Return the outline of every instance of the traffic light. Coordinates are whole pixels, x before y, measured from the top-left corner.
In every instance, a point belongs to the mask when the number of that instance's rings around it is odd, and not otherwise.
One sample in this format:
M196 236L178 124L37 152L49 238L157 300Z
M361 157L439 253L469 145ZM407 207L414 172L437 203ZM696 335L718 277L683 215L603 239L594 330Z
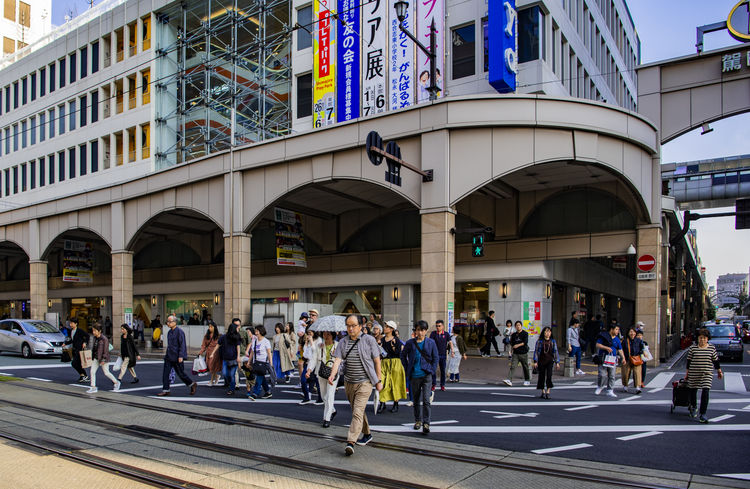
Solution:
M742 199L736 199L736 216L735 229L750 229L750 198L746 198Z
M472 256L476 258L477 257L484 257L484 237L483 233L478 233L473 235L472 242Z

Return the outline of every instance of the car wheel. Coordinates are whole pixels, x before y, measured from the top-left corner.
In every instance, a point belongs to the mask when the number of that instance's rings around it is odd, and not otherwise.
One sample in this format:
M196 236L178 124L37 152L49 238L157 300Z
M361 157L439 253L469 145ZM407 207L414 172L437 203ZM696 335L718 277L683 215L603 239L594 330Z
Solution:
M32 356L32 351L30 347L27 343L23 343L21 350L21 353L24 358L31 358Z

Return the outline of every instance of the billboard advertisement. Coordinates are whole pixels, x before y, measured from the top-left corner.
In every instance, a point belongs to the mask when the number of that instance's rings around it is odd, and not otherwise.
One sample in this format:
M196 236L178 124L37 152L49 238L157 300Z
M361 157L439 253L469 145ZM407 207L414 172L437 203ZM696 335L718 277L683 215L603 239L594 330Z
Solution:
M515 7L515 0L505 0L501 3L497 1L489 3L488 11L489 47L489 83L500 93L511 93L515 91L518 65L517 13Z
M64 240L63 251L63 282L84 283L93 283L93 248L92 243L72 240Z
M300 214L292 211L280 208L274 208L277 265L286 266L306 267L306 256L304 248L304 237L301 218Z
M389 39L390 43L389 66L390 109L395 110L408 107L414 103L415 86L415 58L414 54L415 44L399 29L399 20L393 15L390 20L389 27ZM403 25L408 31L413 31L415 15L414 8L410 3L407 9ZM394 13L396 0L389 0L389 11Z
M338 0L338 11L341 22L337 23L338 54L337 61L338 70L337 77L337 122L343 122L358 118L360 114L360 10L360 0Z
M336 123L336 98L335 86L336 50L335 29L332 25L333 16L335 9L334 0L320 0L313 3L313 19L317 22L313 38L313 121L314 127L324 127Z
M438 96L442 95L444 66L444 41L445 37L444 28L444 0L422 0L417 3L416 19L417 29L417 37L424 46L430 48L430 25L434 20L436 31L436 85L442 89ZM416 67L418 88L417 93L417 103L428 101L430 96L427 88L430 84L430 67L428 56L421 49L417 49L417 63Z

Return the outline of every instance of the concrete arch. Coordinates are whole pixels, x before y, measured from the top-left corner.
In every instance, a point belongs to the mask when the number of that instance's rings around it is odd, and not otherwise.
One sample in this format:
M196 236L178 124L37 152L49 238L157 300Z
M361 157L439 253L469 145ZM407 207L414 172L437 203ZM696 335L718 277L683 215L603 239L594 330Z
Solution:
M148 223L158 216L166 212L182 209L195 212L210 220L223 231L225 230L224 221L224 176L195 182L185 186L171 188L126 201L122 205L122 240L116 239L112 249L124 249L131 250L138 235Z
M39 258L46 257L53 242L64 233L78 229L89 231L104 241L112 249L112 226L111 211L109 206L100 206L43 218L38 221L39 251Z
M143 231L152 223L162 216L171 212L179 210L186 210L205 218L218 228L218 229L223 231L223 226L208 214L202 210L190 207L166 207L155 212L146 220L131 234L126 235L126 244L125 249L131 251L135 251L135 245Z
M12 243L22 249L30 259L34 259L31 253L32 248L29 237L29 227L28 222L5 226L0 226L0 244L4 241Z
M46 260L49 254L52 249L54 242L66 233L77 230L82 230L90 233L101 239L111 248L110 242L97 230L89 227L79 226L71 227L62 230L56 235L46 240L45 245L41 252L40 257L42 260Z

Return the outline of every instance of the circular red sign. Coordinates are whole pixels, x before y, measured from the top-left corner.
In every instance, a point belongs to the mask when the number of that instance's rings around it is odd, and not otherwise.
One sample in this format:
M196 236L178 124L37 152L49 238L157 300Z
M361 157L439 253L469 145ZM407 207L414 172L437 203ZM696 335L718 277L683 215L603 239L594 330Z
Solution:
M639 257L637 263L637 268L643 272L649 272L655 268L656 262L655 258L652 255L646 254Z

